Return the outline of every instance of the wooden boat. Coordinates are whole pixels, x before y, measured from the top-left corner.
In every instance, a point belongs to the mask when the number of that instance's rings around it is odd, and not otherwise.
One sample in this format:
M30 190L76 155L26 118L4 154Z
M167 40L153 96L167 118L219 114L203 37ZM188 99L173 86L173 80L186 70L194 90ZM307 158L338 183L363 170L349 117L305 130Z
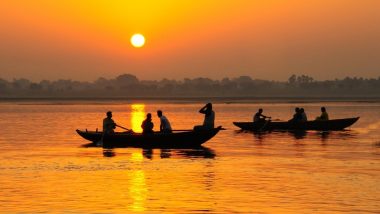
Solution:
M268 121L256 123L252 122L233 122L234 125L244 130L256 131L279 130L320 130L324 131L335 130L342 130L350 126L356 122L360 117L356 117L354 118L337 119L322 121L324 120L319 120L295 123L293 122L284 121L280 122L276 121Z
M146 134L130 132L116 132L112 134L105 135L103 139L103 147L111 148L120 147L127 147L150 148L191 148L198 147L216 135L222 128L221 126L213 129L205 130L194 130L176 131L172 133L163 133L157 132L150 134ZM94 131L87 131L75 130L79 135L85 139L91 141L95 144L101 140L103 133Z

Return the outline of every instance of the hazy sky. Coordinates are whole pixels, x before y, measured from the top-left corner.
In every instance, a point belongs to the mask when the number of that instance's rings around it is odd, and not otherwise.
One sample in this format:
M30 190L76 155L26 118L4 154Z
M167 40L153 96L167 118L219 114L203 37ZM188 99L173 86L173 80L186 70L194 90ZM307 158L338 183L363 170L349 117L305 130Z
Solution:
M318 79L331 79L349 76L380 77L380 0L87 0L66 0L62 1L42 0L0 0L0 78L10 79L24 77L33 80L67 78L78 80L93 80L101 76L111 78L123 73L131 73L142 79L147 79L208 77L216 79L248 75L254 78L285 80L292 74L306 74ZM145 35L147 42L143 48L133 48L129 41L134 32Z

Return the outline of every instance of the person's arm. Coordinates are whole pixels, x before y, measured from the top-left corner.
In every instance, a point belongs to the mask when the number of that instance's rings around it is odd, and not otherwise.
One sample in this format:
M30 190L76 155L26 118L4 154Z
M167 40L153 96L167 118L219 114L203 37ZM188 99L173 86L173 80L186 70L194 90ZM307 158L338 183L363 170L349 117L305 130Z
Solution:
M160 131L164 130L163 129L163 124L161 120L160 125Z
M206 114L207 110L207 104L199 110L199 113Z
M115 129L117 125L114 121L113 119L111 123L112 129Z

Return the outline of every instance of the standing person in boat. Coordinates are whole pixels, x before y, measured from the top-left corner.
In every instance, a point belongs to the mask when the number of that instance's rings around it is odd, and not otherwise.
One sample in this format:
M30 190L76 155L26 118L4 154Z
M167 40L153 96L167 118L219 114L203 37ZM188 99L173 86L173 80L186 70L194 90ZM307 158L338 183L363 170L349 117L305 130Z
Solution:
M116 124L112 118L112 112L110 111L109 110L106 114L107 117L103 119L103 133L106 134L114 133L114 129L115 129L117 125Z
M329 117L325 107L321 107L321 112L322 112L320 116L315 119L317 120L329 120Z
M307 116L305 112L304 108L300 108L301 120L303 122L307 122Z
M167 116L164 116L161 110L158 110L157 113L157 115L160 119L160 132L167 133L172 133L172 129L169 121L166 117Z
M153 129L154 125L152 121L152 118L151 113L148 113L145 120L142 123L141 127L143 130L143 134L148 134L153 133Z
M204 120L203 125L199 126L195 126L194 129L195 130L204 130L213 129L214 127L215 116L215 112L212 109L212 105L211 103L207 103L206 105L199 110L199 113L205 114L205 116Z
M270 119L271 117L266 116L262 114L263 110L261 107L255 115L254 114L253 122L265 122L265 119L268 118Z

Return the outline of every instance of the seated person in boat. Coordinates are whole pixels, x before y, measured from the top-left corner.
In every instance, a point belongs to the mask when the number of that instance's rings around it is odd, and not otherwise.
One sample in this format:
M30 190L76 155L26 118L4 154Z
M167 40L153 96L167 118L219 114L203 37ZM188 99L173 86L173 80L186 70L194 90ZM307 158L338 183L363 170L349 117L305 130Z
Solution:
M152 117L150 113L148 113L145 120L142 123L141 127L143 130L143 134L146 134L153 133L153 129L154 125L152 122Z
M302 122L306 122L307 120L307 116L305 112L304 108L300 108L300 113L302 118L301 119Z
M215 112L212 109L212 105L211 103L207 103L206 105L199 110L199 114L200 113L205 115L204 121L202 126L196 126L195 125L194 130L204 130L213 129L214 127L215 116Z
M263 110L263 109L260 108L256 114L254 115L253 122L265 122L266 117L267 118L272 118L267 116L266 116L262 114Z
M329 117L327 111L326 113L326 108L325 107L321 107L321 115L315 119L318 120L329 120Z
M288 121L290 122L297 123L302 121L302 115L300 109L301 108L296 107L295 110L295 115L294 113L293 118Z
M110 111L109 110L106 114L107 117L103 119L103 132L107 134L114 133L114 129L116 128L116 124L112 118L112 112Z
M172 133L172 129L169 121L166 116L164 116L161 110L158 110L157 113L157 115L160 119L160 132L167 133Z

